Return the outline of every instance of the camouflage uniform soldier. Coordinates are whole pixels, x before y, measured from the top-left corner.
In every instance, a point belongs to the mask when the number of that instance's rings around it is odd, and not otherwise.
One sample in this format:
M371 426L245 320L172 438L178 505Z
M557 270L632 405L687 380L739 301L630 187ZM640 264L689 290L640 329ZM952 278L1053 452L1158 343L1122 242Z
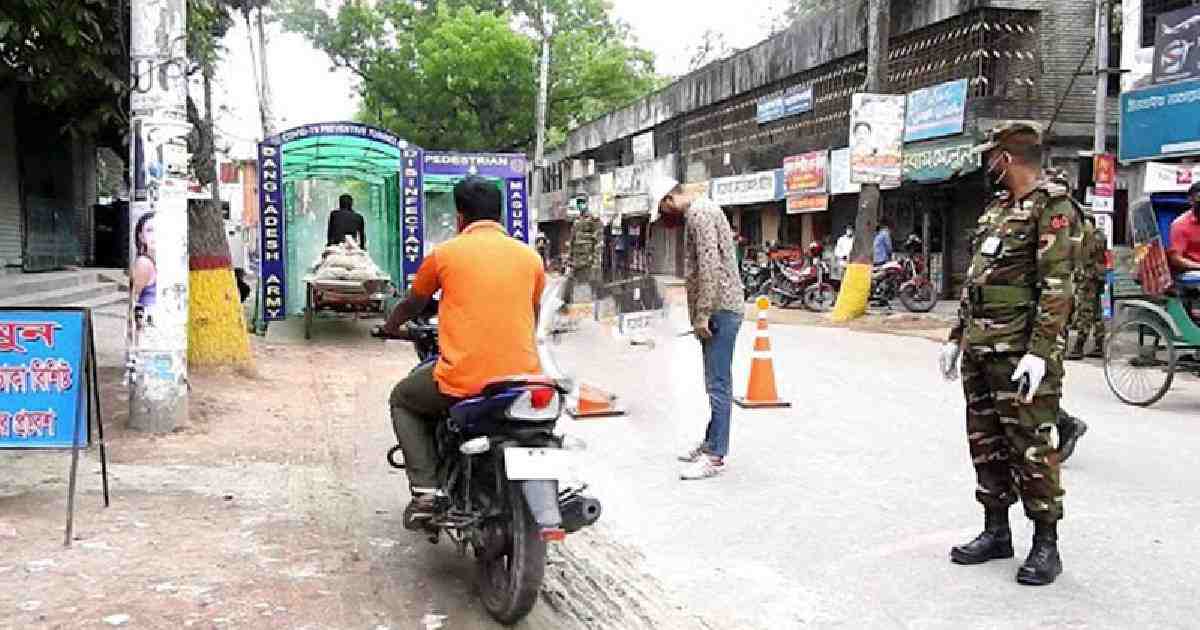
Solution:
M570 255L570 273L564 285L564 307L574 302L575 284L581 281L587 283L592 290L594 299L597 286L597 272L599 267L601 247L603 242L603 224L583 205L580 217L574 223L569 247Z
M1072 415L1060 406L1057 424L1059 440L1058 460L1060 464L1064 463L1072 456L1078 441L1089 429L1088 424L1081 419ZM1066 173L1057 169L1046 169L1045 178L1049 181L1068 189L1069 194L1069 180ZM1082 254L1084 247L1082 241L1076 249L1076 273L1074 277L1078 284L1079 268L1085 264ZM1082 211L1076 206L1078 218L1082 221L1084 217ZM1064 328L1064 345L1067 345L1068 334ZM1076 284L1076 297L1080 293Z
M1065 356L1069 360L1079 360L1085 356L1084 350L1089 334L1095 339L1095 348L1085 355L1091 358L1103 358L1103 349L1105 338L1105 328L1100 314L1105 262L1105 252L1107 248L1107 236L1096 227L1094 218L1089 216L1083 232L1083 239L1077 259L1075 305L1071 327L1075 335L1074 348Z
M960 564L977 564L1014 555L1007 509L1021 497L1026 515L1036 523L1032 549L1016 576L1021 584L1051 584L1062 571L1057 545L1057 523L1063 515L1062 495L1054 437L1063 377L1061 336L1069 315L1072 294L1073 250L1081 233L1078 219L1065 187L1044 180L1040 168L1042 151L1040 130L1031 123L1008 123L991 131L987 142L975 149L983 155L987 177L1007 190L984 211L973 236L973 254L957 323L941 355L941 369L946 379L955 379L959 358L967 407L966 420L969 448L977 476L976 498L985 509L984 531L971 542L951 549L951 561Z

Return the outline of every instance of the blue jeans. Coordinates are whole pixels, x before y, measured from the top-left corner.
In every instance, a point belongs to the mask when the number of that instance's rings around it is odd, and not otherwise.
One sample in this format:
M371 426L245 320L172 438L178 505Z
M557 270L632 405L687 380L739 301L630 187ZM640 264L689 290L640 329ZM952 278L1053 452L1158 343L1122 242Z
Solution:
M729 451L732 405L732 364L736 341L743 317L740 313L722 310L716 312L710 317L709 326L714 336L709 340L701 342L705 374L705 382L710 404L711 414L706 433L703 448L707 453L724 458Z

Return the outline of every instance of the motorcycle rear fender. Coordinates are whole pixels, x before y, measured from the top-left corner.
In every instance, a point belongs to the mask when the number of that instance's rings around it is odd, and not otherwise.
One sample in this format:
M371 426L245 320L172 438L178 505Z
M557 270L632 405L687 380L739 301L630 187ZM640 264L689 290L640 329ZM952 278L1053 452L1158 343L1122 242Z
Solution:
M532 516L539 529L561 529L562 519L559 506L558 480L528 480L519 482L522 493L528 505Z

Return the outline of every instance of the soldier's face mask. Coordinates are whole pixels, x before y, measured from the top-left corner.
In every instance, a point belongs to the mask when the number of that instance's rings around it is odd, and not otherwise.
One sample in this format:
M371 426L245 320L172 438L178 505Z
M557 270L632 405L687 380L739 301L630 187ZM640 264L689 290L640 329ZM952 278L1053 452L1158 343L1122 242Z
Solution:
M987 167L987 174L990 181L995 187L1002 187L1012 162L1012 157L1010 153L1006 151L997 151L992 155Z

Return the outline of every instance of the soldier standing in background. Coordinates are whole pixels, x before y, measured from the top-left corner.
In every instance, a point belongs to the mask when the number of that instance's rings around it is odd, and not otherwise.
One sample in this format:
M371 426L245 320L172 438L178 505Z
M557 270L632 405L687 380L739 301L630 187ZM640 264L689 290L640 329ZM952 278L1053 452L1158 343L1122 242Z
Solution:
M1104 358L1105 327L1100 312L1104 282L1105 254L1107 247L1107 238L1103 231L1097 228L1094 217L1087 216L1076 269L1076 285L1075 308L1071 325L1075 338L1073 347L1065 358L1069 360L1080 360L1086 356L1090 358ZM1092 351L1085 353L1084 349L1090 334L1094 340L1095 345Z
M1032 549L1015 577L1023 585L1052 584L1063 569L1057 546L1057 522L1064 516L1058 459L1053 437L1058 416L1062 382L1062 334L1071 310L1074 241L1081 233L1076 211L1065 187L1046 180L1041 171L1042 145L1040 128L1030 123L1007 123L990 131L987 141L974 150L983 154L987 177L1007 191L988 205L973 234L973 256L959 311L959 319L940 355L941 372L949 380L956 379L960 357L966 409L966 432L977 481L975 496L985 509L984 530L973 541L951 548L952 562L970 565L1014 556L1007 511L1020 498L1035 527Z
M574 223L569 244L570 269L563 291L564 308L573 303L576 283L581 281L589 284L594 300L598 285L597 275L603 243L603 226L586 205L580 207L580 216Z

